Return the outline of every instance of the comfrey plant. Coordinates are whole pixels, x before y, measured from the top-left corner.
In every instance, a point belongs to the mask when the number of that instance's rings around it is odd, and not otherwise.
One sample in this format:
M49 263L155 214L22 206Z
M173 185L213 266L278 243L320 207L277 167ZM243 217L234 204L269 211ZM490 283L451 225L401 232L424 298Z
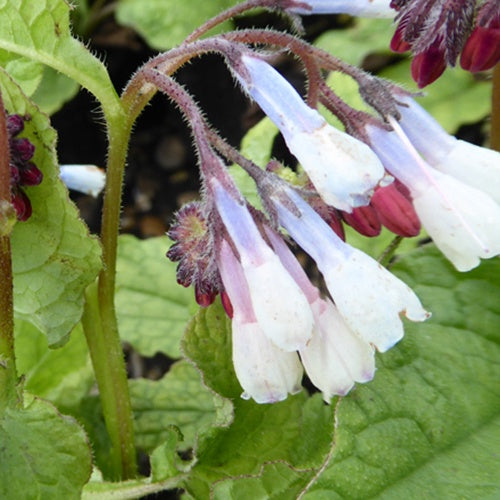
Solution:
M491 326L500 314L495 296L500 248L500 153L451 136L418 102L419 96L390 81L372 75L300 38L301 16L323 14L395 18L398 25L390 46L396 51L413 50L412 75L420 88L437 78L461 54L461 66L473 72L487 70L498 62L497 4L489 1L421 1L249 0L225 10L198 27L180 43L141 65L118 97L103 64L71 35L67 5L61 0L47 0L38 8L28 1L7 0L0 13L0 45L6 63L0 77L0 497L106 497L134 498L176 487L194 498L276 496L299 499L316 488L343 497L372 497L414 472L415 468L479 429L482 433L496 410L493 355L498 328ZM129 140L135 121L158 91L179 109L190 129L199 167L200 195L177 210L166 237L141 241L128 236L118 238L124 171ZM94 165L58 165L54 150L55 136L48 119L25 94L42 84L42 63L76 80L98 98L108 136L106 173ZM215 130L190 92L175 76L178 69L204 54L218 54L238 89L267 116L250 130L239 151ZM210 30L255 8L279 13L292 27L291 32L249 27L207 36ZM90 236L68 196L67 188L97 197L104 187L101 239ZM141 355L150 356L159 351L168 354L174 364L160 381L129 377ZM276 62L285 55L293 57L304 73L307 92L303 96L278 69ZM298 165L287 165L270 154L277 133ZM356 98L346 97L328 78L337 74L357 88ZM382 478L370 475L374 462L393 464ZM40 73L35 86L24 69L28 65ZM122 1L116 15L118 20L132 3ZM493 115L491 129L494 143L499 116ZM121 341L128 342L129 366L124 359ZM344 467L351 460L356 471Z

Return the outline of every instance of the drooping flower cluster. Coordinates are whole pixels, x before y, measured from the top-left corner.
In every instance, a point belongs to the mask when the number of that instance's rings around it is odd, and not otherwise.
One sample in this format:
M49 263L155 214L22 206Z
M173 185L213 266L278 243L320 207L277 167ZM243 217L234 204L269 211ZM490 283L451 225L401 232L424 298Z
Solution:
M500 210L497 196L499 154L453 139L402 90L353 68L289 35L270 31L244 30L195 42L191 41L147 64L143 72L137 72L144 89L153 85L173 99L185 115L192 128L200 162L202 184L201 199L182 208L168 235L175 241L167 256L179 263L177 277L181 285L194 285L197 302L207 307L219 293L225 310L232 319L233 363L245 397L263 403L278 401L299 390L303 369L328 402L333 395L345 395L356 383L371 380L375 373L374 351L386 352L404 336L402 315L412 321L423 321L429 316L412 290L367 255L344 242L341 219L367 235L377 234L382 224L401 235L416 236L421 224L458 270L467 270L479 264L480 258L490 258L500 253ZM191 96L174 79L163 72L168 60L211 51L221 52L237 82L278 127L288 147L304 169L308 179L293 186L279 176L280 165L273 159L264 170L239 154L209 127ZM258 53L252 46L257 43L289 49L303 61L309 83L307 103L267 61L269 53ZM343 71L358 81L361 96L383 119L353 110L325 85L321 69ZM242 196L220 156L240 165L254 179L264 212L259 211ZM281 229L315 261L329 294L323 297L304 272L282 235ZM320 102L343 122L349 135L330 126L315 108ZM282 0L286 8L322 3Z
M31 216L32 212L31 202L23 189L24 186L35 186L41 184L44 175L32 161L35 149L34 145L26 138L21 138L17 136L24 130L24 118L16 114L9 114L6 120L10 151L11 196L11 202L16 212L17 219L21 221L25 221Z

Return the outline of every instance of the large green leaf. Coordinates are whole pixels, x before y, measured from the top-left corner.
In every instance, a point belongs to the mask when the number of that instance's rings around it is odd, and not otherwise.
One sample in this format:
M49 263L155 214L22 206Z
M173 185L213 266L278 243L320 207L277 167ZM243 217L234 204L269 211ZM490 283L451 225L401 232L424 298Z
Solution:
M197 0L150 0L146 2L139 0L121 0L118 4L116 12L117 20L121 23L134 28L139 34L145 38L150 46L157 49L167 49L179 44L195 29L204 22L238 2L237 0L213 0L201 2ZM214 29L211 33L219 32L223 29L231 26L226 23Z
M182 433L183 439L180 448L185 450L194 446L196 436L212 425L216 417L216 408L213 401L215 396L202 385L199 372L191 365L185 361L180 361L172 366L168 373L160 380L156 381L143 379L135 379L130 381L130 391L132 407L135 417L135 433L137 446L146 451L151 451L166 438L170 431L169 426L176 425Z
M47 117L22 95L19 89L6 74L0 71L0 86L7 111L31 116L31 120L26 122L23 136L28 137L36 148L33 160L45 176L40 186L25 188L33 207L33 215L25 222L16 223L12 235L12 243L14 283L14 305L16 317L30 321L46 334L50 347L63 342L81 317L83 306L83 293L87 285L94 280L100 268L100 248L96 239L90 236L75 207L68 197L67 189L59 179L55 151L56 134L50 125Z
M72 332L70 340L60 349L49 349L46 337L30 323L18 319L15 326L15 342L16 362L18 373L25 377L25 387L30 393L48 400L64 411L68 411L76 408L87 394L95 381L88 351L81 325L77 326Z
M433 311L433 318L424 324L406 324L406 337L396 348L378 357L378 368L374 382L358 388L338 404L336 415L337 427L332 458L328 467L305 498L372 498L376 495L389 498L453 498L457 495L464 498L494 497L500 493L500 482L494 473L493 450L500 437L498 422L500 403L498 381L500 374L499 324L500 314L498 275L499 260L484 262L481 267L467 274L458 274L431 244L406 256L394 266L394 271L416 290L426 306ZM481 468L475 463L477 459L485 461Z
M153 238L141 240L129 235L124 235L119 238L117 268L116 305L121 338L131 344L143 355L152 356L157 352L163 352L174 358L180 357L180 339L187 323L197 309L193 290L176 284L176 264L168 260L165 255L171 243L166 237Z
M61 415L51 404L27 395L25 407L18 409L8 409L0 419L0 498L14 500L42 498L65 499L79 499L84 484L89 480L91 469L91 453L86 437L82 429L73 418Z
M76 81L93 93L103 104L105 112L121 113L121 106L104 65L79 41L71 36L69 17L69 5L63 0L5 0L0 3L0 50L10 53L9 60L14 55L22 56L26 61L30 60L46 65ZM27 72L16 71L16 76L23 85L33 77ZM41 76L41 67L35 71Z

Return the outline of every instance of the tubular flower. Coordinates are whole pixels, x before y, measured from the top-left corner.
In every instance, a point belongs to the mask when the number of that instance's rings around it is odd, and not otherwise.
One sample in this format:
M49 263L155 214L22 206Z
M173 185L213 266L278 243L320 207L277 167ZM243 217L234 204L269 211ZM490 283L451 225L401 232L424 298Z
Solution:
M233 71L243 88L259 105L280 130L288 147L300 162L315 188L326 203L350 213L353 207L367 205L374 189L384 175L384 169L377 157L364 143L330 126L318 112L307 105L291 85L271 66L261 59L252 55L243 54L238 63L233 65Z
M373 147L383 162L387 170L409 189L415 209L424 227L437 246L459 271L467 271L477 266L480 262L480 258L492 258L500 253L500 206L485 192L462 182L433 168L424 161L396 121L391 118L391 123L396 132L390 132L368 125L366 129Z
M390 0L300 0L294 1L292 0L285 10L302 15L321 14L347 14L360 17L387 18L393 18L396 12L390 8Z
M314 318L314 328L311 340L299 351L301 359L307 374L314 385L321 390L325 401L329 402L333 395L346 395L356 382L367 382L373 378L375 371L374 349L369 343L364 341L349 328L331 301L321 299L318 289L311 284L303 269L285 243L278 235L271 230L267 230L267 235L274 249L280 258L283 264L299 285L308 299Z
M276 191L272 196L278 215L280 223L300 246L314 259L324 278L331 296L340 314L350 329L366 342L373 345L381 352L385 352L403 337L403 327L400 317L401 312L411 321L423 321L430 315L423 309L416 295L406 285L368 256L342 241L301 197L291 189L283 185L281 189Z
M313 317L306 298L300 288L283 266L277 256L263 239L251 215L242 200L238 200L222 186L220 182L214 178L208 182L214 194L216 207L226 230L239 255L242 271L249 290L251 301L256 319L265 335L278 347L286 351L295 351L303 347L311 338L313 326ZM282 295L286 289L286 301Z
M218 252L218 263L221 277L226 292L230 298L233 310L232 325L232 341L233 363L237 377L244 391L242 397L246 399L252 398L258 403L270 403L284 400L289 393L293 394L301 390L302 368L296 352L286 352L275 345L264 332L255 314L249 288L247 284L243 268L227 241L222 240Z
M411 97L398 95L398 100L406 106L399 106L401 117L400 124L403 130L419 153L421 153L430 165L441 172L449 175L464 183L487 193L498 203L500 203L500 154L492 150L474 145L456 138L448 134L434 118L428 113Z

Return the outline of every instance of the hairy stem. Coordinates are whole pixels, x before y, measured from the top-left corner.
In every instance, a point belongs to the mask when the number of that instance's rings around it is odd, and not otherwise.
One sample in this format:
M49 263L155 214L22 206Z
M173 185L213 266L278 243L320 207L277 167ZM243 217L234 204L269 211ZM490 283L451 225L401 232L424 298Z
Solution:
M17 402L16 393L17 377L15 361L14 344L13 299L13 288L10 241L10 234L0 234L0 415L7 406ZM10 154L6 121L6 114L0 94L0 219L9 217L10 199Z
M107 429L113 444L113 459L117 472L117 478L126 479L137 475L136 451L134 443L133 420L129 394L127 377L122 348L118 330L114 301L117 246L120 217L123 175L131 126L127 121L125 115L112 116L108 121L108 135L109 140L107 174L103 213L101 240L103 252L103 269L99 276L97 293L90 289L87 295L87 300L83 323L98 385Z

